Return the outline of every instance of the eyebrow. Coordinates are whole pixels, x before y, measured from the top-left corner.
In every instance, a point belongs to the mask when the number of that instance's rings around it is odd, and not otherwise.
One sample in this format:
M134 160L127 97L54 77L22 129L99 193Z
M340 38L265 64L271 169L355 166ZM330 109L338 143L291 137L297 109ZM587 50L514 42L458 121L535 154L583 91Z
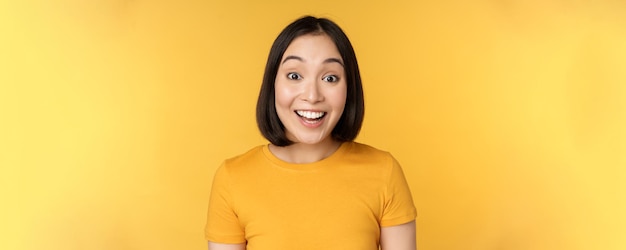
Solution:
M299 56L289 55L283 60L281 64L284 64L286 61L291 60L297 60L303 62L305 62L305 60ZM344 65L342 61L340 59L336 58L329 58L325 60L324 59L323 63L332 63L334 62L340 64L343 68L344 66Z
M335 62L339 64L340 64L343 68L344 66L343 62L339 59L335 58L329 58L325 60L324 59L324 63L328 63Z

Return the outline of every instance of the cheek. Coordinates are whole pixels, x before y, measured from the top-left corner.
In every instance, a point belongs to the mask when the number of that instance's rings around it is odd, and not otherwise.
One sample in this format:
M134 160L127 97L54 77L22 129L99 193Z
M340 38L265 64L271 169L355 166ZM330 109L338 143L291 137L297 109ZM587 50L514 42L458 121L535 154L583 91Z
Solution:
M333 107L337 109L343 110L345 106L347 97L347 90L345 87L337 91L333 92L332 95L331 100L333 100Z
M293 90L290 89L285 87L281 84L277 82L275 86L275 103L276 109L279 114L279 115L286 112L290 108L292 104L294 99L294 95Z
M288 92L283 88L281 88L279 84L277 84L275 90L275 103L277 106L281 106L285 104L287 102L288 96Z

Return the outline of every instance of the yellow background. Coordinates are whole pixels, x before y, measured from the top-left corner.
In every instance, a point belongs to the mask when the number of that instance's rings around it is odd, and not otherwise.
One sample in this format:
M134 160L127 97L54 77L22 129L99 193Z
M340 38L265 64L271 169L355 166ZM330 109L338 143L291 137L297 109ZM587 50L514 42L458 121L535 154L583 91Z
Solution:
M511 0L501 1L231 1L62 0L54 1L4 1L0 2L0 193L0 249L204 249L203 228L211 177L219 162L264 142L257 130L254 118L255 103L267 54L274 38L285 25L304 14L327 16L342 26L352 40L360 62L366 95L366 117L359 141L393 152L403 165L418 208L418 245L423 249L626 249L626 4L622 1Z

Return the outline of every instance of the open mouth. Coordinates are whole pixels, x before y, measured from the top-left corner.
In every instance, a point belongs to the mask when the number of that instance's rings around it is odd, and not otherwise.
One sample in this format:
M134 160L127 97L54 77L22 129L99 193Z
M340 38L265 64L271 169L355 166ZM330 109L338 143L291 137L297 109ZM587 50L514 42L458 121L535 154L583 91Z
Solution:
M298 116L302 118L302 120L308 123L316 123L320 121L321 119L325 117L326 113L327 112L310 111L296 110L295 112Z

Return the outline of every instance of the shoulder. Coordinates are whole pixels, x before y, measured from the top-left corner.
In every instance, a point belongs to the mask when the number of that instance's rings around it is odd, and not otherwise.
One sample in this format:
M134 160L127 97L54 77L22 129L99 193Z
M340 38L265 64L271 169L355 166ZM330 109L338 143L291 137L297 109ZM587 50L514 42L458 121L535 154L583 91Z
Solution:
M351 149L355 151L373 153L388 153L388 152L377 148L367 144L353 141L354 142L349 142L353 145L351 145Z
M355 142L351 142L348 155L347 156L350 161L373 166L377 166L388 170L398 164L392 154L387 151L379 149L369 145L361 143Z
M266 146L262 145L258 145L260 146L256 146L241 154L227 159L222 164L221 168L229 172L238 170L245 167L256 165L265 160L263 149Z
M350 151L350 155L355 155L361 157L365 157L371 160L375 160L392 161L393 159L392 154L384 150L379 149L369 145L357 142L351 142Z
M224 161L227 163L235 164L241 162L243 162L254 159L257 156L262 153L264 145L258 145L241 154L235 156L230 158L228 158Z

